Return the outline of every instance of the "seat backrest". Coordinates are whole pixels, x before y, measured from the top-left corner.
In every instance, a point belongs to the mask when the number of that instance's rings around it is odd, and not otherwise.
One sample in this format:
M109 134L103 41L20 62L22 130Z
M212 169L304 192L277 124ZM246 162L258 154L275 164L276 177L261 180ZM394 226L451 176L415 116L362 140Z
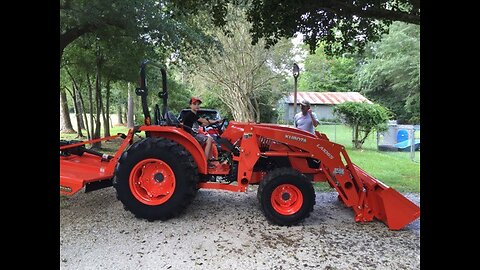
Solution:
M176 125L180 124L180 122L174 114L170 111L168 111L165 116L166 122L167 120L167 125Z

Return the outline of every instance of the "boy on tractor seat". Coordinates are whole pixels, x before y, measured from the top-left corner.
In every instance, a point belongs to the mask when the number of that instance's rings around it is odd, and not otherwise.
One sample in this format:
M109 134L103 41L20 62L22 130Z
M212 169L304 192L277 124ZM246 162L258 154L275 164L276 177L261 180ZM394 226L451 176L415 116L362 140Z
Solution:
M195 97L192 97L189 102L190 108L191 110L184 115L183 120L183 125L192 128L190 129L184 129L188 132L191 132L195 139L204 147L205 155L207 157L208 167L213 169L215 166L209 158L213 140L213 138L207 135L205 135L199 132L199 125L207 125L217 123L222 120L210 120L205 118L201 118L196 114L200 108L200 104L203 102L199 98Z

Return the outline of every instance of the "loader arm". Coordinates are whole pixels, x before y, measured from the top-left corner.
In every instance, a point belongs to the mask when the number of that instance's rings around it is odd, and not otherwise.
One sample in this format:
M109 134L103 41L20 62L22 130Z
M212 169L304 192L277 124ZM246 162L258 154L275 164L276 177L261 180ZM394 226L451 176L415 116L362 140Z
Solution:
M347 207L351 207L355 213L355 221L365 222L372 221L374 217L382 221L392 230L399 230L420 216L420 208L414 204L402 195L373 177L351 162L344 146L330 141L325 135L318 136L308 133L302 132L297 129L272 125L259 124L244 124L244 134L241 145L241 152L239 157L240 163L238 174L238 178L249 178L252 174L253 166L261 156L282 156L310 157L321 161L321 168L318 173L325 174L327 181L339 193L339 198ZM289 145L292 151L280 152L269 151L261 152L257 142L260 137L266 138Z

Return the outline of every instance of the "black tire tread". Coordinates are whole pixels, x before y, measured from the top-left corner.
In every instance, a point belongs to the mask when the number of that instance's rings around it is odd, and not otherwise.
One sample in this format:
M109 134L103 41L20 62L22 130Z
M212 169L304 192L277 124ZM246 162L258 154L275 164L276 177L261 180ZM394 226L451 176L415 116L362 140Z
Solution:
M171 140L163 138L144 138L134 144L122 154L115 168L115 175L113 179L113 185L116 190L116 197L124 204L124 209L133 213L138 218L150 221L159 220L166 220L180 215L193 200L197 192L198 176L198 168L190 153L181 145ZM186 177L183 178L185 182L185 188L179 196L181 197L175 205L171 205L168 209L164 209L160 215L154 208L163 206L150 206L142 204L135 199L131 193L129 188L124 187L128 184L129 172L128 168L136 164L135 160L141 158L142 155L154 155L161 152L163 155L168 154L175 155L174 159L177 167L181 168Z
M312 184L306 176L295 170L291 168L286 167L282 167L270 171L260 183L257 192L257 198L259 202L261 210L267 219L271 222L278 225L285 226L295 225L309 217L313 209L316 202L315 198L316 198L314 189ZM303 191L302 193L306 192L310 194L304 194L304 198L309 195L311 196L310 201L308 198L303 202L307 204L303 214L295 220L290 220L287 218L280 217L274 213L273 208L267 206L264 202L264 197L268 195L264 191L267 186L272 185L276 185L276 180L281 176L285 176L293 178L299 183L304 186L306 190L299 189ZM290 184L296 184L293 180ZM267 202L269 202L271 198L267 198Z

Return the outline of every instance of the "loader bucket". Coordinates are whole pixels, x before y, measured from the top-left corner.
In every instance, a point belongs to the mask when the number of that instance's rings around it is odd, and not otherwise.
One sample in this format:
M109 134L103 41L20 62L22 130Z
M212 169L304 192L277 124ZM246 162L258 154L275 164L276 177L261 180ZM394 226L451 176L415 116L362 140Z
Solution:
M416 219L420 216L420 208L402 195L398 192L390 188L387 189L382 191L375 191L379 199L380 210L376 216L379 220L383 221L391 230L399 230Z
M399 230L401 229L419 217L420 217L420 208L415 204L398 192L384 184L380 181L372 177L362 170L358 166L354 165L357 174L366 187L366 197L365 210L363 214L359 215L356 221L366 221L370 220L374 217L383 222L392 230Z

